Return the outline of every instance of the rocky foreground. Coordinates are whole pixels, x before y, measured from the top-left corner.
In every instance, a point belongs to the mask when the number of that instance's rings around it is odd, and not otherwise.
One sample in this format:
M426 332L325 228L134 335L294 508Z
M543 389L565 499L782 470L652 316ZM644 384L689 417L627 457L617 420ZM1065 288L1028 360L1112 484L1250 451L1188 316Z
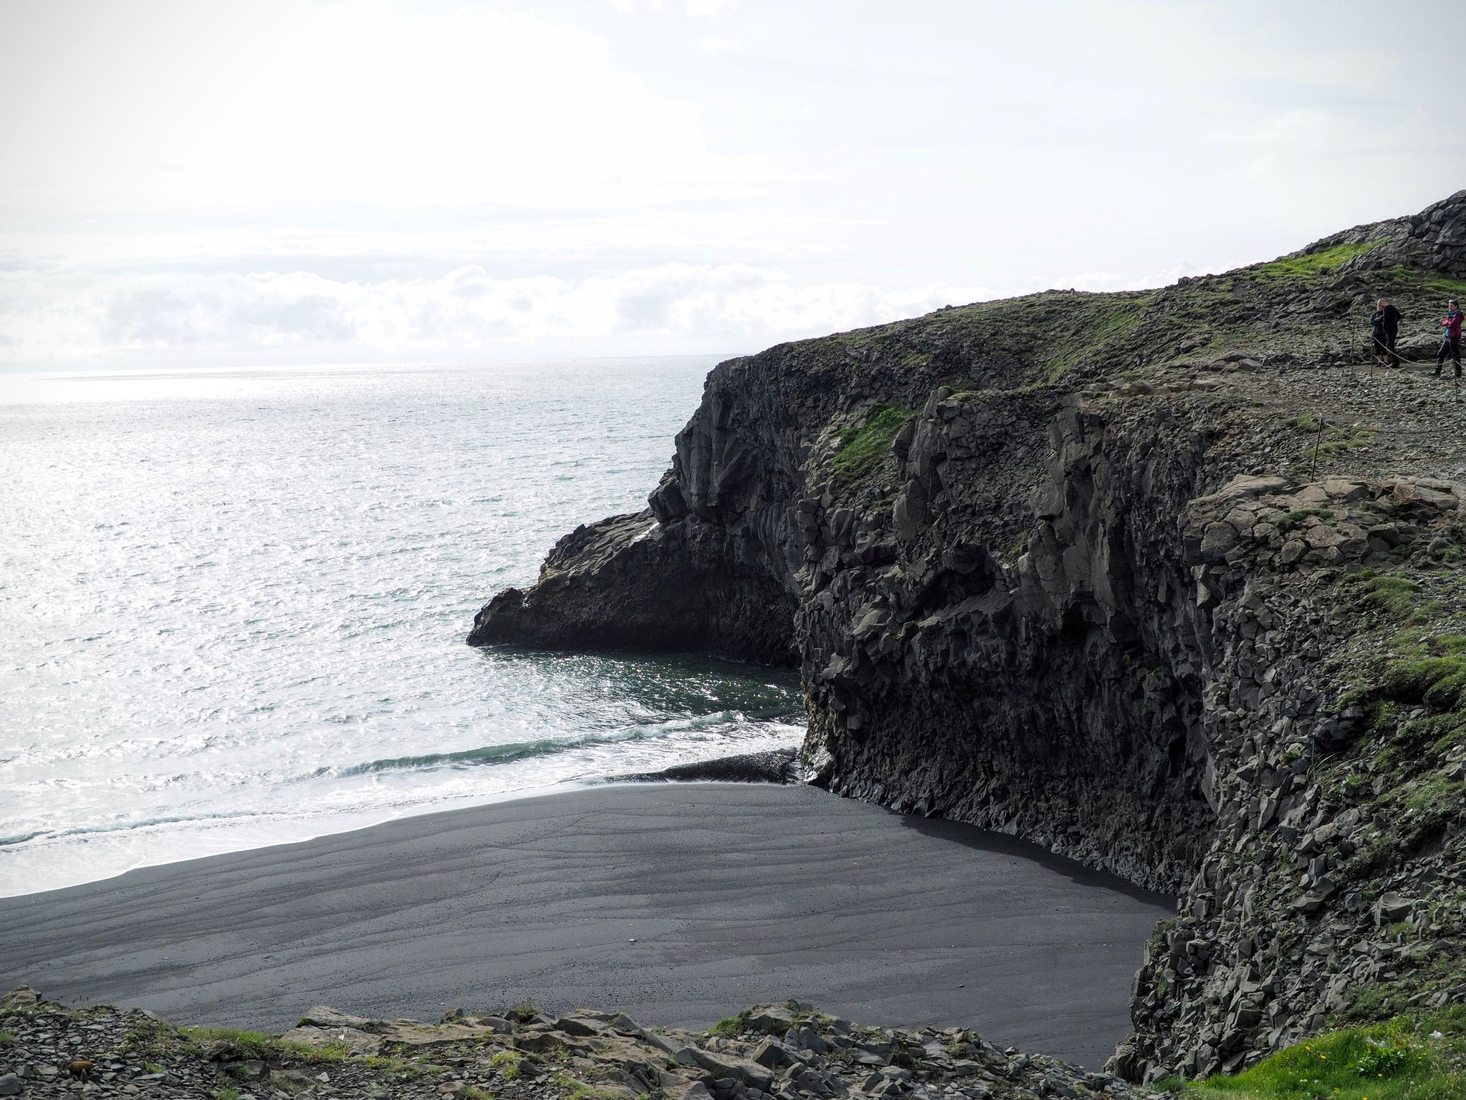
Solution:
M148 1012L107 1007L66 1008L23 988L0 998L0 1097L144 1097L231 1100L325 1099L408 1100L449 1096L475 1100L718 1100L963 1100L1122 1099L1142 1094L1107 1073L1092 1073L1059 1060L998 1049L967 1029L875 1029L824 1015L797 1003L757 1006L704 1032L646 1028L618 1013L583 1011L552 1019L523 1004L497 1016L448 1012L440 1023L370 1020L323 1008L310 1009L296 1028L278 1037L237 1031L179 1028Z

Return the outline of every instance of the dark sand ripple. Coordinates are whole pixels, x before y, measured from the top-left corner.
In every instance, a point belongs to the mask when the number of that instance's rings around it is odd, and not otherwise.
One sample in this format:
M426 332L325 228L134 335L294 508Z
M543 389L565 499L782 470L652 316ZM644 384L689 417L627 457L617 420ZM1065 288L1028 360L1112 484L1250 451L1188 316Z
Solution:
M550 1011L582 1006L622 1009L644 1023L703 1027L754 1002L795 998L867 1024L973 1026L991 1040L1098 1066L1128 1029L1128 987L1152 925L1172 912L1168 901L1018 842L949 823L909 818L802 787L700 783L598 788L419 817L303 843L138 870L101 883L0 900L0 989L28 982L52 998L149 1007L180 1022L286 1029L310 1004L325 1003L355 1014L436 1019L447 1007L488 1012L527 999Z

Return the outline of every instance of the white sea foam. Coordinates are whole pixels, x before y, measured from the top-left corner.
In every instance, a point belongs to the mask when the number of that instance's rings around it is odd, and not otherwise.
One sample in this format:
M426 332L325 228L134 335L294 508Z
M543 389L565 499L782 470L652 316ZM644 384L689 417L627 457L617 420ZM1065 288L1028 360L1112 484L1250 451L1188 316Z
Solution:
M694 408L711 358L438 367L0 377L0 896L106 877L135 866L290 840L593 778L797 742L798 696L790 676L698 659L542 655L467 648L462 639L480 602L505 585L530 583L549 544L579 523L639 507L667 464L673 435Z

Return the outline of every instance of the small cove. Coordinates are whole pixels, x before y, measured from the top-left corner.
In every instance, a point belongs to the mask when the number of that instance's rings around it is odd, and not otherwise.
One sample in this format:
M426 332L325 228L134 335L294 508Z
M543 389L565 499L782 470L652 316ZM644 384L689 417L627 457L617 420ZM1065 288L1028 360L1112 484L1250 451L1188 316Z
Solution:
M935 829L882 809L798 786L694 783L617 785L418 817L299 844L135 871L112 881L0 901L0 925L9 929L0 986L28 981L51 997L147 1006L177 1021L283 1029L314 1003L357 1014L435 1019L446 1009L491 1012L528 999L550 1013L582 1007L622 1010L643 1023L703 1027L754 1002L796 999L870 1025L974 1027L991 1040L1099 1066L1127 1031L1129 983L1154 922L1174 913L1169 900L1050 856L1031 845L945 822Z

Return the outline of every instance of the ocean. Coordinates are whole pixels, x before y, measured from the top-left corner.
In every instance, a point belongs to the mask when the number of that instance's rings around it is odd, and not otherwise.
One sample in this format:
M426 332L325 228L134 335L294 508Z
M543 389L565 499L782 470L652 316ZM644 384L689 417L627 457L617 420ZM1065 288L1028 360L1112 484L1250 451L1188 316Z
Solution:
M463 644L475 610L502 587L530 584L549 545L578 524L641 507L670 460L673 436L695 409L712 357L456 365L0 374L0 897L101 879L135 867L299 840L413 814L449 809L725 755L799 743L803 710L794 674L694 657L544 654Z

